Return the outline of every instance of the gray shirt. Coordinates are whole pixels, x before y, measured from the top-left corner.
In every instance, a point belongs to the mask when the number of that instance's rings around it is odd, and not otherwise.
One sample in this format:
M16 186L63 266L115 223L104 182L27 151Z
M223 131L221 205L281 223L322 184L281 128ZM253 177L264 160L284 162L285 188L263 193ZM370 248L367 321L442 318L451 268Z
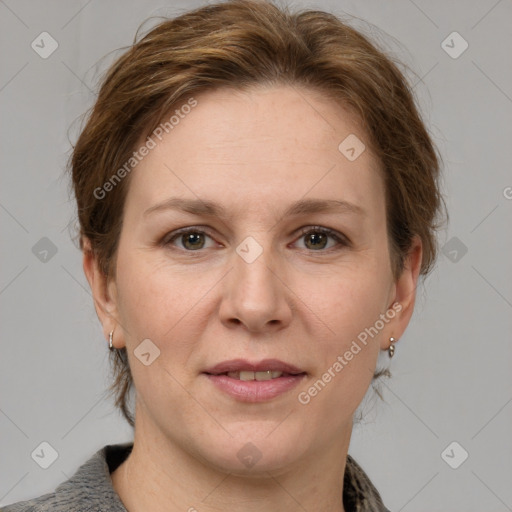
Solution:
M128 457L133 447L133 443L123 443L125 444L107 445L97 451L88 461L81 465L72 477L58 486L54 491L30 500L17 502L2 508L0 512L127 512L119 497L113 487L110 474ZM344 478L343 503L347 512L390 512L382 503L380 495L360 466L348 455Z

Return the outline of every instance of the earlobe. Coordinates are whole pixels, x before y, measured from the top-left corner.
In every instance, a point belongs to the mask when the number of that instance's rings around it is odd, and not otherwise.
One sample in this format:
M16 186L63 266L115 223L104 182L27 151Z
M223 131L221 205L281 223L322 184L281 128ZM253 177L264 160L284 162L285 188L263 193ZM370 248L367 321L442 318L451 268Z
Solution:
M108 277L103 273L99 267L96 255L92 251L90 242L87 238L83 238L83 268L91 290L97 315L103 327L104 335L108 340L108 333L112 331L118 323L116 317L117 312L114 285L108 282Z

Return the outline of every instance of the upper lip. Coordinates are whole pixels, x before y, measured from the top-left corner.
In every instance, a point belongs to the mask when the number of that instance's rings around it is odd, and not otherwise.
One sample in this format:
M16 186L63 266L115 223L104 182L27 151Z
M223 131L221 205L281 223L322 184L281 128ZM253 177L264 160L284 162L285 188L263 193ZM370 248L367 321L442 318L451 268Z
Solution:
M299 368L291 364L275 359L265 359L258 362L253 362L243 359L235 359L222 362L205 370L204 373L216 375L222 374L227 372L248 371L279 371L290 374L300 374L305 372Z

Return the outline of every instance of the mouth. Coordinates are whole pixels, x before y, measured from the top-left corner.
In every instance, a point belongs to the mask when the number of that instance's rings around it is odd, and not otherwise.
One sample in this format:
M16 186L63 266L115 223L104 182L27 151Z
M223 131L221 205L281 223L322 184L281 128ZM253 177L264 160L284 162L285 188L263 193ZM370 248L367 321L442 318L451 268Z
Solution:
M247 381L252 380L269 380L283 376L298 375L307 373L305 371L296 366L277 359L267 359L257 362L251 362L244 359L232 359L234 360L224 361L202 372L211 375L226 375L234 379Z
M276 359L269 359L255 363L239 359L221 363L202 372L215 387L239 401L248 402L262 402L270 400L289 391L299 384L308 373L295 366Z
M288 377L294 375L302 375L302 373L294 374L287 373L282 371L274 371L270 370L258 371L243 370L239 371L231 371L216 375L225 375L230 378L237 380L246 381L266 381L282 377Z

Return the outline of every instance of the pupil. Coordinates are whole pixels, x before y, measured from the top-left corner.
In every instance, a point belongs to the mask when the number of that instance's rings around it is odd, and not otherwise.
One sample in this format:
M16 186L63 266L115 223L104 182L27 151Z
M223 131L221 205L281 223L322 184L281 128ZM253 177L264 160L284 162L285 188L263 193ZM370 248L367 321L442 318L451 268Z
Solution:
M197 247L197 243L195 242L200 242L200 241L199 237L202 235L198 234L192 234L194 233L185 235L186 236L186 240L185 247L187 243L188 243L192 245L192 247ZM193 240L196 239L195 241Z
M310 237L310 241L312 241L312 245L315 246L320 246L322 245L322 241L325 242L325 235L321 233L316 233L318 234L311 234Z

